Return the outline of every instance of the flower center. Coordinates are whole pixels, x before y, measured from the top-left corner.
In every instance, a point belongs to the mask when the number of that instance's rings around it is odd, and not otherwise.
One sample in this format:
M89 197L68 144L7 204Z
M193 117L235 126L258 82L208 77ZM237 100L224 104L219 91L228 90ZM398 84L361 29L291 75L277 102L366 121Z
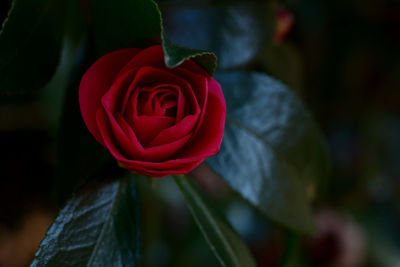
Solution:
M161 116L176 117L177 113L178 99L178 93L175 88L168 88L142 88L138 96L137 103L137 113L140 117L142 115L153 116Z

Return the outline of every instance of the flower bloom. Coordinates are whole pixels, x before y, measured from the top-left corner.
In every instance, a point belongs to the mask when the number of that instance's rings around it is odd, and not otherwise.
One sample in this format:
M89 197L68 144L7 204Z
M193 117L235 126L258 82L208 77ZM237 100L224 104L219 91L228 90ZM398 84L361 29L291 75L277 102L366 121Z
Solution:
M105 55L96 61L87 71L82 78L79 90L79 99L82 116L87 127L96 140L109 150L122 167L141 174L154 177L160 177L173 174L184 174L189 172L205 159L218 153L222 140L225 120L226 108L224 97L219 84L202 68L190 59L185 61L177 67L168 69L165 65L162 47L158 45L144 49L130 48L118 50Z

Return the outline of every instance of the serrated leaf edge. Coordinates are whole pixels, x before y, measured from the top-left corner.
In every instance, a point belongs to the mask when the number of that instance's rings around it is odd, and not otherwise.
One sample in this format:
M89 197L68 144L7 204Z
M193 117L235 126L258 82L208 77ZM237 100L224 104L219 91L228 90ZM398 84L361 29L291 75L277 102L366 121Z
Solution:
M171 61L168 55L165 51L164 47L166 46L167 42L170 42L167 38L164 30L163 21L162 15L158 5L154 0L150 0L150 2L152 2L156 9L158 13L160 19L161 41L162 46L164 51L164 60L167 67L172 68L176 67L183 63L184 61L189 59L193 59L198 63L196 59L197 57L202 56L208 55L213 57L215 59L214 60L211 67L211 71L208 71L205 67L200 64L198 64L207 71L210 75L214 75L217 65L217 57L215 53L206 51L196 51L194 55L184 57L178 62L174 64L170 64L169 62ZM184 49L191 49L189 48L183 47L175 44L172 44L175 46Z

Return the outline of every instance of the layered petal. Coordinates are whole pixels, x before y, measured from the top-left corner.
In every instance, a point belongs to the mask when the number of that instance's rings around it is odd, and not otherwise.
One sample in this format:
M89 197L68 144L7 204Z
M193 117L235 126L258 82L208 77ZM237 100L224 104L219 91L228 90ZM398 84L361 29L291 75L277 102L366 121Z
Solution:
M126 48L128 49L123 49L107 54L96 61L86 72L83 76L79 88L79 101L81 113L84 121L89 130L98 142L103 143L101 136L97 128L96 119L96 113L101 104L101 99L111 86L116 76L121 70L141 49L136 48Z
M130 160L151 162L160 165L164 164L162 162L174 155L187 143L191 136L189 135L183 136L175 141L167 144L145 148L141 144L137 138L136 135L120 114L116 119L108 114L103 110L99 109L97 113L97 122L101 136L106 147L117 160L123 162L130 161Z
M155 45L142 50L123 67L120 71L117 76L121 76L122 75L126 72L132 69L140 68L146 66L150 66L161 69L166 69L163 56L163 50L161 46L159 45Z
M130 170L134 170L137 172L150 177L162 177L170 175L184 174L189 172L198 166L202 162L205 160L203 158L197 161L187 162L169 161L162 164L164 165L154 164L143 164L148 162L132 161L127 162L123 161L119 161L120 166Z
M173 174L182 174L187 173L197 166L206 158L218 153L222 140L226 110L225 100L219 85L207 72L192 60L187 60L178 67L170 69L166 67L164 63L162 47L158 45L141 50L134 48L120 50L106 55L95 62L82 79L79 91L79 98L83 118L89 130L98 141L109 150L121 166L129 170L153 177L160 177Z
M205 110L204 119L201 124L198 131L189 144L187 144L187 148L179 154L178 158L195 158L204 156L206 158L214 155L218 153L222 141L224 129L226 112L226 106L224 97L220 86L214 79L210 78L207 104Z
M152 87L156 87L162 84L170 85L174 85L179 87L181 92L185 98L188 103L189 108L188 112L192 114L196 113L200 111L200 107L197 101L197 97L192 88L190 83L189 83L181 77L167 70L156 68L150 66L146 66L139 69L135 75L135 78L132 83L125 95L121 111L123 114L124 112L132 94L133 94L135 90L139 88ZM123 77L128 71L127 71L119 77Z

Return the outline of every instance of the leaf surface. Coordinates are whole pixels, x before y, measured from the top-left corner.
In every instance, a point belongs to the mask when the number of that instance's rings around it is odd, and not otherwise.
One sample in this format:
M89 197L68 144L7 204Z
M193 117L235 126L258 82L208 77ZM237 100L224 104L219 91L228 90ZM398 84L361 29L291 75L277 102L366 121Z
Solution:
M72 198L61 211L48 231L46 236L42 242L34 260L30 266L137 266L140 255L140 217L135 177L126 177L119 180L110 180L89 185Z
M229 1L222 4L194 5L165 4L161 5L165 22L165 30L171 41L185 47L191 47L198 50L213 51L218 58L218 67L221 68L229 69L245 65L259 58L261 53L272 41L272 37L275 30L275 6L264 1Z
M42 87L50 80L56 69L61 49L65 3L64 1L43 0L19 0L14 1L8 17L4 22L0 35L0 94L6 95L17 94L34 91Z
M157 44L162 44L164 51L165 62L168 67L174 67L180 64L187 59L192 58L212 75L216 67L216 58L213 53L184 47L175 45L168 40L164 32L160 11L157 4L152 0L117 0L112 2L105 0L89 0L89 4L91 12L96 43L100 55L119 49L131 47L145 48Z
M327 175L329 167L324 141L311 115L296 95L280 82L261 73L241 72L226 72L216 75L216 79L220 82L227 102L227 116L223 142L219 154L207 160L208 164L236 191L263 213L271 219L297 231L310 233L314 231L314 226L310 204L310 195L315 191L316 183Z

